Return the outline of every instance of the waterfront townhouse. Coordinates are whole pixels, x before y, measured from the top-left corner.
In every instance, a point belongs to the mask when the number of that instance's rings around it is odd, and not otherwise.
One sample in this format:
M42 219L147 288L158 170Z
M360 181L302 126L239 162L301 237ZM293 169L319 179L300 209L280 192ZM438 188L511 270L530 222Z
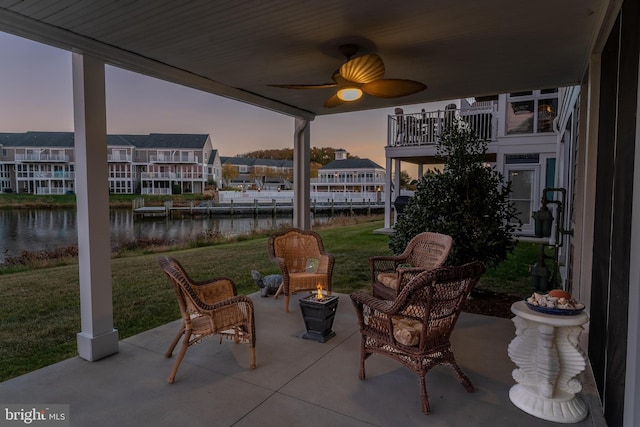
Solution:
M107 145L109 168L109 189L110 193L121 194L132 194L139 186L139 179L132 161L134 155L135 147L130 141L138 136L135 135L107 135Z
M210 158L213 148L209 135L203 134L153 134L129 137L130 142L135 146L135 153L133 163L140 174L140 189L134 193L149 194L168 194L186 192L202 193L209 180L208 173L210 166Z
M27 132L25 133L4 133L0 134L2 149L0 160L0 180L3 192L9 192L14 191L23 193L42 194L61 194L74 191L74 181L75 177L74 164L74 143L73 132Z
M318 170L318 178L311 178L311 192L335 192L344 193L348 192L359 193L370 193L378 202L385 188L385 169L369 159L365 158L347 158L347 152L342 149L335 150L335 160L325 165Z
M203 192L207 185L215 185L221 182L221 164L218 151L213 148L210 136L205 134L153 134L146 135L107 135L108 185L110 193L127 194L169 194L181 192ZM5 192L15 192L38 194L60 194L75 192L74 145L74 134L70 132L27 132L23 133L0 133L1 152L0 161L0 189Z

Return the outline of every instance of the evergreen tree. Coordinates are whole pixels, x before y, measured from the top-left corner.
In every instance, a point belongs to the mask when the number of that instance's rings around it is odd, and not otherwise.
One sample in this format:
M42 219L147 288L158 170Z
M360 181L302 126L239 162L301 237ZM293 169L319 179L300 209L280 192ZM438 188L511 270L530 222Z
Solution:
M508 198L511 191L511 182L504 182L502 174L484 163L488 142L479 139L473 130L462 120L457 119L440 134L436 155L444 160L444 170L429 171L419 180L415 194L396 223L395 232L389 243L390 249L397 254L401 253L411 239L420 232L431 231L450 235L455 241L447 261L447 265L459 265L472 261L481 261L487 266L494 266L503 261L516 245L513 233L521 227L515 206Z

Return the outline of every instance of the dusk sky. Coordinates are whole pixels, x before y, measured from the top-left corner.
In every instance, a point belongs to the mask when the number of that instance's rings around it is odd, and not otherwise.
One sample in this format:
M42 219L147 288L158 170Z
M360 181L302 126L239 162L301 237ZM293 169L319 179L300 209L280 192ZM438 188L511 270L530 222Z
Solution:
M292 117L117 68L106 66L107 132L111 134L123 133L138 134L161 133L210 133L214 147L218 149L221 156L233 156L260 149L293 147L294 121ZM71 53L66 51L0 32L0 132L53 131L73 131ZM386 144L387 116L393 113L393 108L360 112L320 116L311 122L311 146L343 148L353 155L369 159L385 167L384 148ZM405 112L419 112L421 108L431 111L444 108L444 103L439 103L404 106ZM414 176L411 165L402 166Z

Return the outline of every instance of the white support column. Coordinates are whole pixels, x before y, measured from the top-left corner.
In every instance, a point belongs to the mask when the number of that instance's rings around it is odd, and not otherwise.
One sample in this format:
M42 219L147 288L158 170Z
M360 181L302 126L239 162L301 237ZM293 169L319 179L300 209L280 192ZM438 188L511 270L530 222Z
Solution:
M417 179L419 180L423 177L424 173L424 166L422 163L418 165L418 169L417 171L418 175Z
M400 183L401 171L401 159L396 158L394 162L395 164L393 173L394 187L394 192L392 200L395 201L397 197L401 195ZM397 211L394 211L394 226L398 218Z
M391 220L392 210L391 212L392 194L392 158L386 156L386 168L385 181L384 204L385 208L384 217L384 230L391 230L392 225Z
M294 166L294 203L293 226L305 230L311 230L311 225L310 214L311 210L310 197L310 120L299 117L295 117Z
M90 361L94 361L118 352L118 332L113 327L113 315L111 269L107 147L104 61L74 52L72 56L76 183L81 317L81 331L77 336L78 352L80 357Z
M576 192L579 196L575 205L576 219L574 230L574 248L573 283L578 285L577 293L573 296L590 308L591 303L593 257L593 248L595 224L595 199L599 122L600 94L601 65L599 55L594 55L591 59L588 72L588 84L582 88L587 88L581 94L580 117L581 127L580 131L584 136L580 143L582 175L582 180L576 183L577 187Z

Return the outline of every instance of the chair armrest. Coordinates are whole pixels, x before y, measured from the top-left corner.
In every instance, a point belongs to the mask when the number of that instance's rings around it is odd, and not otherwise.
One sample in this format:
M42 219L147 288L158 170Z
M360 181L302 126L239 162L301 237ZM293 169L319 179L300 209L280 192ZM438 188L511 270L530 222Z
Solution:
M276 263L281 271L281 272L284 277L288 277L289 275L288 267L287 266L284 258L280 257L277 257L273 256L275 257L270 257L271 260Z
M398 256L374 256L369 258L369 263L371 275L371 283L378 281L376 276L380 273L388 273L397 271L397 265L404 263L408 257Z
M358 291L351 294L350 297L353 303L356 308L356 311L361 312L363 306L369 307L374 310L388 315L395 314L391 309L393 302L375 297L369 294L362 291Z
M355 308L361 333L365 331L373 332L378 335L386 336L389 341L393 343L393 334L392 317L394 313L391 309L393 302L377 298L361 291L359 291L350 295L353 304Z
M335 257L333 255L327 254L321 254L318 258L319 261L318 266L317 272L320 273L327 274L331 272L335 261Z
M403 287L420 274L430 269L420 267L404 267L396 269L398 278L396 283L398 283L397 294L399 294Z
M243 295L235 296L222 301L218 302L214 304L207 304L201 301L196 301L196 305L201 309L205 311L213 312L220 309L224 307L238 304L243 305L247 305L253 312L253 303L251 299Z

